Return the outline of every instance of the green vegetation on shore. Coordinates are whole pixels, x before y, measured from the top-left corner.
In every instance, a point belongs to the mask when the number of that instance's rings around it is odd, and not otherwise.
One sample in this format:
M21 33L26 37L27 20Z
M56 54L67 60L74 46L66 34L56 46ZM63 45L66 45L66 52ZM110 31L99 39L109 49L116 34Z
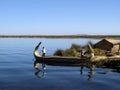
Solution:
M0 38L113 38L120 39L120 35L0 35Z

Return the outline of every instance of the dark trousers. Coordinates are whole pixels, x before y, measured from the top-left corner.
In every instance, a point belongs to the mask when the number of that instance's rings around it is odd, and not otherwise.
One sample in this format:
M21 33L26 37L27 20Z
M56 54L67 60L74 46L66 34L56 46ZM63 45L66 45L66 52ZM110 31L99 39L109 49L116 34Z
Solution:
M43 59L45 57L45 53L43 53L42 55Z

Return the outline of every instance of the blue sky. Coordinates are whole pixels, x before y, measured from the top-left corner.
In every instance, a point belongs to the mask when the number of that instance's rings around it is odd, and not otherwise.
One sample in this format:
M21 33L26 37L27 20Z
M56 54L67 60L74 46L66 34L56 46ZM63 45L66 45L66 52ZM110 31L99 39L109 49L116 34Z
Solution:
M51 35L62 34L120 34L120 0L0 0L0 34L11 34L9 35L17 34L22 35L20 34L27 35L46 35L53 34Z

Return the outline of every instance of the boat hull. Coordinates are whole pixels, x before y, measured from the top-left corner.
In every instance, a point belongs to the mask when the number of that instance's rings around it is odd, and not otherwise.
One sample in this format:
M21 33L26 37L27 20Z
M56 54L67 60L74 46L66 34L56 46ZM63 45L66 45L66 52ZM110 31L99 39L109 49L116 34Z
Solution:
M71 64L75 64L84 63L88 62L88 60L84 58L82 59L78 58L74 58L62 57L44 57L46 58L39 57L35 57L37 61L41 62L42 63L58 63Z

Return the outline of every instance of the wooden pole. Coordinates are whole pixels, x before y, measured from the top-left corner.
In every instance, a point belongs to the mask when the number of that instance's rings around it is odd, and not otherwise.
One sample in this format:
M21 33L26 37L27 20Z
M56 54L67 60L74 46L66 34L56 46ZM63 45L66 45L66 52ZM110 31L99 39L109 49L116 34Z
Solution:
M90 61L92 61L94 57L94 50L90 44L88 44L88 45L90 52Z

